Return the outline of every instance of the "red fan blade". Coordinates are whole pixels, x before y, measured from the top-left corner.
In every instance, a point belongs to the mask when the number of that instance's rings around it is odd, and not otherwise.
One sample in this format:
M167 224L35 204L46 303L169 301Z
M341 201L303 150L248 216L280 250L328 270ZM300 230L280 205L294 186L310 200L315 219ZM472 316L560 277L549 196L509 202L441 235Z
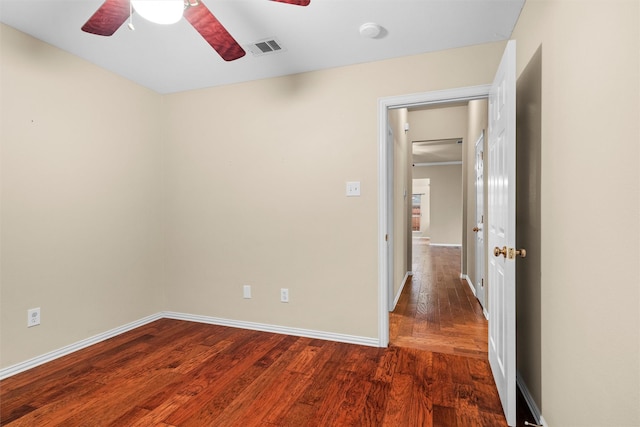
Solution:
M129 0L106 0L101 6L82 27L82 30L89 33L105 36L110 36L126 21L130 14Z
M224 27L202 2L198 2L195 6L191 5L185 10L184 15L186 19L219 54L225 61L232 61L241 58L246 54L244 50Z
M307 6L310 4L310 0L271 0L274 1L289 4L301 6Z

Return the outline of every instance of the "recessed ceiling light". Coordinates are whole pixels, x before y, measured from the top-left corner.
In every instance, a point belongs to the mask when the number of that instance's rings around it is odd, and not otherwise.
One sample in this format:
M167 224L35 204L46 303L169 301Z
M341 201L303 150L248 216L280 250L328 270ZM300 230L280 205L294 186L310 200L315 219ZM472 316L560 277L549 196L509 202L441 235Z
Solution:
M360 26L359 31L361 36L369 38L375 38L380 35L382 31L382 27L378 24L374 23L365 23Z

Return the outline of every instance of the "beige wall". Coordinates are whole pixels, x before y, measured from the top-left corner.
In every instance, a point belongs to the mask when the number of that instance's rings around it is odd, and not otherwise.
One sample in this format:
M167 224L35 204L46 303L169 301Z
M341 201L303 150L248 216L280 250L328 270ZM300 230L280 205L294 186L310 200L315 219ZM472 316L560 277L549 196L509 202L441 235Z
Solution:
M541 380L541 406L543 415L550 426L640 426L640 232L640 155L639 151L640 51L640 11L638 1L611 0L603 1L528 0L513 35L518 44L517 67L520 78L541 47L541 286L540 297L541 315L540 361Z
M168 298L170 310L377 338L377 195L378 157L376 105L379 97L487 83L492 77L504 43L469 48L171 95L165 98L165 121L168 125L166 197L167 204ZM238 174L239 169L253 171L261 176L261 190L249 205L241 192L252 187L253 174ZM358 179L362 184L362 197L345 198L344 181ZM280 286L290 288L291 304L281 304L277 298ZM241 284L254 285L254 299L242 300ZM205 119L193 122L183 121L184 111L198 111ZM253 227L248 220L254 216L263 220ZM449 73L450 69L469 70L461 73Z
M452 105L448 106L429 107L421 109L414 109L409 111L408 118L410 125L410 129L408 133L409 139L412 141L457 138L464 139L466 136L467 114L467 105Z
M0 89L1 195L1 365L5 367L45 353L157 312L163 308L161 201L161 133L158 128L161 97L99 68L0 24ZM26 328L27 309L41 307L41 326Z
M445 165L441 166L413 166L413 178L435 178L431 182L431 190L429 202L430 212L430 219L429 228L424 236L430 237L433 244L462 244L462 228L464 219L463 204L464 190L462 184L462 167L458 165ZM412 142L417 141L458 138L464 141L467 135L468 110L466 105L450 105L410 110L408 117L410 125L409 137Z
M418 179L430 178L430 213L430 225L428 234L431 244L462 245L462 214L463 210L462 195L462 165L445 165L443 166L414 166L413 171L413 178Z
M393 301L400 291L407 273L411 271L411 186L411 160L412 154L410 142L404 129L404 124L408 122L408 112L406 108L389 110L389 125L392 130L394 139L393 172L394 176L393 180L394 218L393 249L394 260L393 275Z
M2 131L2 366L8 366L156 312L166 310L377 338L378 304L378 188L377 102L382 97L489 83L504 47L502 42L160 97L45 44L2 26L2 106ZM41 306L43 325L26 329L26 309ZM362 197L345 198L345 181L361 180ZM290 288L291 303L281 304L278 298L280 287ZM253 299L242 299L243 284L253 285ZM39 130L30 125L31 117L43 124Z

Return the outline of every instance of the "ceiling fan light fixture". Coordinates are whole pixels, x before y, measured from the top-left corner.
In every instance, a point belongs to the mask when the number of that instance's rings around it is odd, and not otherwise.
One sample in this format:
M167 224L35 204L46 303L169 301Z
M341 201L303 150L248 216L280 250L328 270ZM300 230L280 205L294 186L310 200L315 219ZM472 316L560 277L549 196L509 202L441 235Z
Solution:
M141 17L151 22L164 25L168 25L176 23L182 18L184 10L184 0L130 0L133 8Z

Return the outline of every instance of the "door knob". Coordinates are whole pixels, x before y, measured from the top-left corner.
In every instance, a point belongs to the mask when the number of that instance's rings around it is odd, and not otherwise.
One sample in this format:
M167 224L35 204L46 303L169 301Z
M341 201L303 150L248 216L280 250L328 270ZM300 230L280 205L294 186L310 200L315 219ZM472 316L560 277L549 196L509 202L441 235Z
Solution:
M501 250L499 247L495 247L493 252L494 254L494 256L498 257L501 255L503 255L506 259L507 255L507 249L505 245Z
M508 248L504 245L503 248L495 247L493 251L494 256L498 257L501 255L509 259L513 259L517 256L520 256L521 258L525 258L527 254L526 249L521 249L517 250L513 248Z
M481 230L477 227L474 227L472 230L472 231L477 233L478 232Z
M515 250L515 254L516 256L520 256L521 258L525 258L527 254L527 253L526 249L522 249L518 250Z

